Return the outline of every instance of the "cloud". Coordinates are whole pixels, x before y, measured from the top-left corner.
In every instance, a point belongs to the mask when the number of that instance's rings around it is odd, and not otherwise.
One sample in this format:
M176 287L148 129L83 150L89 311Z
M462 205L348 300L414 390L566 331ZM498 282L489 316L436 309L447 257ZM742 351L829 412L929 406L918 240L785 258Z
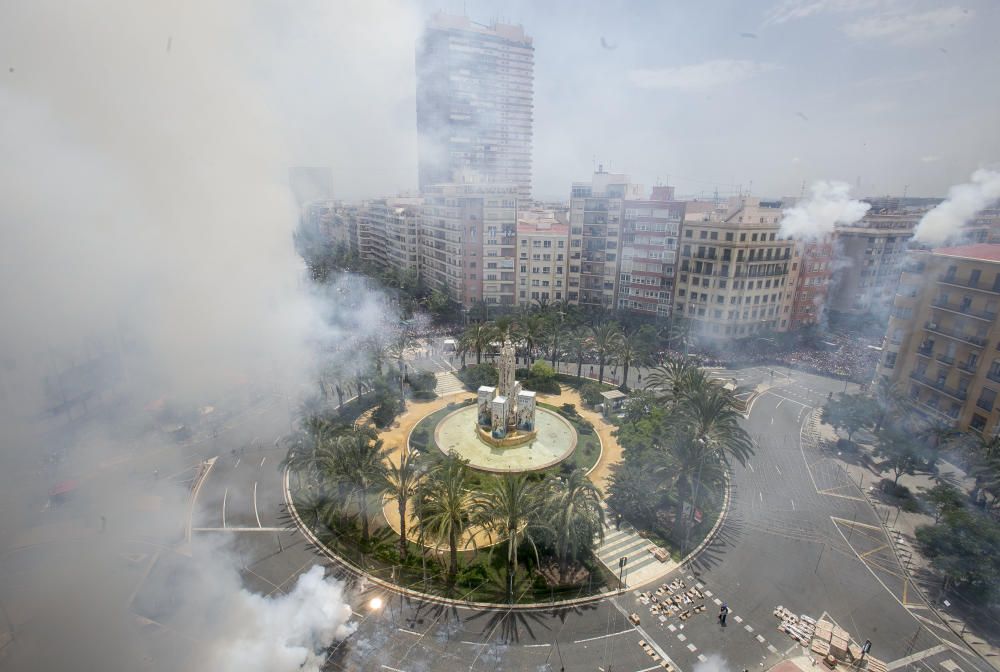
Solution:
M831 13L847 13L872 8L878 5L877 0L783 0L770 9L765 16L764 25L781 24L810 17L816 15Z
M1000 171L981 169L974 172L969 183L951 186L947 199L925 214L919 223L914 234L914 239L933 245L940 244L957 235L962 226L982 210L1000 200Z
M920 157L920 161L924 163L932 163L940 161L942 158L941 156L933 155L926 156Z
M706 89L736 83L778 69L775 64L743 60L717 59L697 64L669 67L631 70L628 74L628 79L633 86L644 89L668 89L691 90Z
M815 240L832 233L836 224L847 225L852 224L861 219L870 208L869 204L850 198L850 187L847 183L835 181L817 181L811 185L809 198L785 210L781 225L781 235L800 239Z
M898 45L921 44L944 36L954 31L961 24L971 19L973 15L972 11L956 6L952 6L920 12L908 11L894 11L860 18L844 26L845 33L852 38L862 40L882 40Z

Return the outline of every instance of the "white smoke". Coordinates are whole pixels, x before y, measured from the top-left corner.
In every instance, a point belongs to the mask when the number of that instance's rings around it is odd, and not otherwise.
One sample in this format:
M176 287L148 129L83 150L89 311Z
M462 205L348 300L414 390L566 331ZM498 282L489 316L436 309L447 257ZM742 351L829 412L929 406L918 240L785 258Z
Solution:
M323 567L315 566L300 577L290 593L276 597L267 597L243 591L229 617L240 626L235 638L220 645L214 666L207 668L227 672L281 672L299 670L318 672L322 665L321 651L333 641L345 638L354 632L356 624L349 622L353 611L345 602L342 583L325 579Z
M925 214L916 228L914 239L932 245L937 245L958 234L962 226L978 213L1000 199L1000 172L988 169L981 169L974 172L971 177L971 182L953 186L949 191L947 199Z
M847 183L836 181L817 181L811 185L809 198L784 211L784 216L781 223L781 236L804 240L818 240L832 233L836 225L850 225L860 220L870 208L869 204L850 198L850 187Z
M707 661L696 663L693 669L694 672L729 672L731 668L726 660L718 654L712 654L707 656Z

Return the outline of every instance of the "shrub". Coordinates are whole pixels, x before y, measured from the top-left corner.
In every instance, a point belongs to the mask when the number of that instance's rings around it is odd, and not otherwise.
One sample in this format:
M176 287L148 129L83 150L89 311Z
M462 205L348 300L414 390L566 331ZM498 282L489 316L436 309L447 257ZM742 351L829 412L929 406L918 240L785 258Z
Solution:
M578 417L578 413L575 404L569 403L565 403L560 406L562 412L568 416L574 417Z
M892 497L905 500L912 499L912 494L908 487L904 485L894 483L892 479L884 478L879 482L879 490Z
M489 363L485 363L467 367L465 370L458 372L458 376L467 387L474 391L483 385L490 386L494 386L498 385L499 375L496 367Z
M438 397L436 392L432 389L430 390L418 390L413 393L413 398L419 400L432 400Z
M380 401L372 416L372 420L378 428L385 428L391 425L396 416L400 410L400 405L398 400L394 396L386 395Z
M415 392L433 391L436 385L436 378L433 373L425 371L411 372L407 375L407 381L411 387Z
M587 405L593 407L599 404L603 401L601 386L597 383L593 382L587 382L581 386L579 392L582 399Z

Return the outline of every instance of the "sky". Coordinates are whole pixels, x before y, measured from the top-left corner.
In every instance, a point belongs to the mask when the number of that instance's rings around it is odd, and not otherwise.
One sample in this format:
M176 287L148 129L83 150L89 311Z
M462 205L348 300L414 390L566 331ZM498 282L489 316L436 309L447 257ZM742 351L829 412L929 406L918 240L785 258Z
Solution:
M740 188L764 196L799 195L803 186L818 180L846 181L860 195L942 196L978 168L993 166L1000 156L1000 137L994 125L1000 114L1000 90L991 85L1000 56L995 34L1000 22L1000 4L986 0L750 0L704 3L661 1L554 2L447 0L413 2L375 0L371 2L311 3L257 5L272 42L262 49L259 77L274 88L276 110L288 121L290 153L301 163L333 166L336 197L351 200L416 188L414 45L424 20L436 11L465 14L482 23L494 19L523 24L535 43L534 196L567 199L571 181L586 180L597 162L647 185L670 181L681 194L728 193Z

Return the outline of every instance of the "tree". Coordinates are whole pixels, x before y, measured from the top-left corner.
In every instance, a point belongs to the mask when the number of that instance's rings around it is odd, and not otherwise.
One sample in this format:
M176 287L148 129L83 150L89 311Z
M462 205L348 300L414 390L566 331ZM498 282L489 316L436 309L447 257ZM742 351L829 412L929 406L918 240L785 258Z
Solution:
M592 328L594 346L597 351L599 367L599 373L598 382L603 383L604 370L609 355L616 351L621 341L622 337L620 328L617 323L608 321Z
M687 394L689 390L705 385L711 382L702 369L687 359L668 357L661 365L657 367L647 375L645 389L651 392L668 405L675 403Z
M927 458L926 452L913 437L894 427L884 427L877 439L874 454L878 457L883 459L883 467L888 467L894 474L894 485L898 485L899 478L904 474L913 475L915 471Z
M753 443L749 435L739 422L743 417L737 410L735 398L731 392L705 378L703 384L691 387L685 394L676 409L678 417L684 425L688 426L696 439L705 442L722 461L727 462L732 458L744 465L754 451Z
M533 549L538 563L538 552L534 537L542 526L539 514L544 507L544 495L539 485L523 474L507 474L488 478L474 504L473 519L492 535L493 541L506 542L508 576L512 578L518 566L518 548L522 541L528 541Z
M434 289L424 299L423 304L428 311L435 320L440 320L449 310L452 306L452 303L446 295L438 289Z
M949 512L962 507L964 504L964 497L962 492L956 487L948 483L940 483L926 491L925 496L926 500L934 507L935 513L935 523L939 522L942 515Z
M571 563L578 561L583 554L592 550L596 540L604 541L604 511L601 505L601 496L599 490L589 479L583 469L577 468L564 477L552 477L546 483L546 520L550 521L555 541L555 548L560 568L560 581L564 582Z
M489 347L495 336L495 329L490 325L486 323L478 323L469 326L463 333L460 340L460 347L466 351L474 351L476 354L476 361L477 365L482 363L482 354L485 349Z
M674 499L674 520L672 536L686 551L689 517L684 515L686 507L690 504L690 516L694 515L699 495L704 488L704 483L719 482L723 477L723 463L716 447L696 436L691 427L680 425L673 434L664 437L665 442L658 445L653 470L660 478L661 488L671 493Z
M899 413L909 408L909 399L899 383L893 383L886 377L880 377L876 385L874 397L877 404L877 408L874 432L878 434L887 416Z
M1000 525L985 514L961 508L944 511L938 524L918 527L914 532L920 552L930 560L932 567L943 575L945 586L954 585L965 588L970 596L985 600L992 599L1000 585L1000 556L995 552L1000 545Z
M602 402L603 398L602 394L603 390L602 386L595 382L589 381L579 387L579 394L584 403L591 407L595 407Z
M375 494L384 480L385 461L387 454L381 440L376 438L373 430L362 429L355 431L352 435L339 437L335 440L326 444L318 457L321 473L342 491L345 510L353 501L357 507L361 523L362 543L366 546L370 540L370 526L369 497Z
M869 399L862 394L852 394L840 393L824 405L821 417L822 422L830 425L837 429L842 429L848 432L848 441L853 442L853 434L860 429L871 425L874 421L874 415L875 411Z
M408 503L415 498L427 474L420 467L419 460L417 454L405 449L401 451L398 464L389 460L384 473L383 489L390 498L396 501L400 523L399 553L401 562L405 564L407 557L407 511Z
M569 341L569 346L572 354L577 363L577 378L582 378L583 359L591 349L591 333L589 329L585 327L580 327L571 334Z
M671 322L667 330L666 338L668 347L673 349L675 345L686 355L692 338L693 326L692 320L681 315L676 315L671 318Z
M633 365L641 365L647 363L652 350L655 337L655 332L647 325L634 332L622 336L618 343L615 353L617 360L623 368L622 388L628 389L628 376L630 369Z
M441 460L427 471L429 475L418 491L417 504L417 518L422 534L438 543L448 542L449 554L448 581L453 585L457 574L458 560L458 541L470 527L473 504L473 496L469 490L469 475L467 464L454 453Z
M658 506L663 495L664 480L661 474L654 473L646 462L628 458L611 466L608 490L608 503L613 509L624 517L636 522L640 527L655 525Z
M524 343L525 357L527 363L534 364L534 355L535 349L542 345L545 340L547 329L547 325L543 316L538 314L529 314L518 320L514 332L517 339Z

